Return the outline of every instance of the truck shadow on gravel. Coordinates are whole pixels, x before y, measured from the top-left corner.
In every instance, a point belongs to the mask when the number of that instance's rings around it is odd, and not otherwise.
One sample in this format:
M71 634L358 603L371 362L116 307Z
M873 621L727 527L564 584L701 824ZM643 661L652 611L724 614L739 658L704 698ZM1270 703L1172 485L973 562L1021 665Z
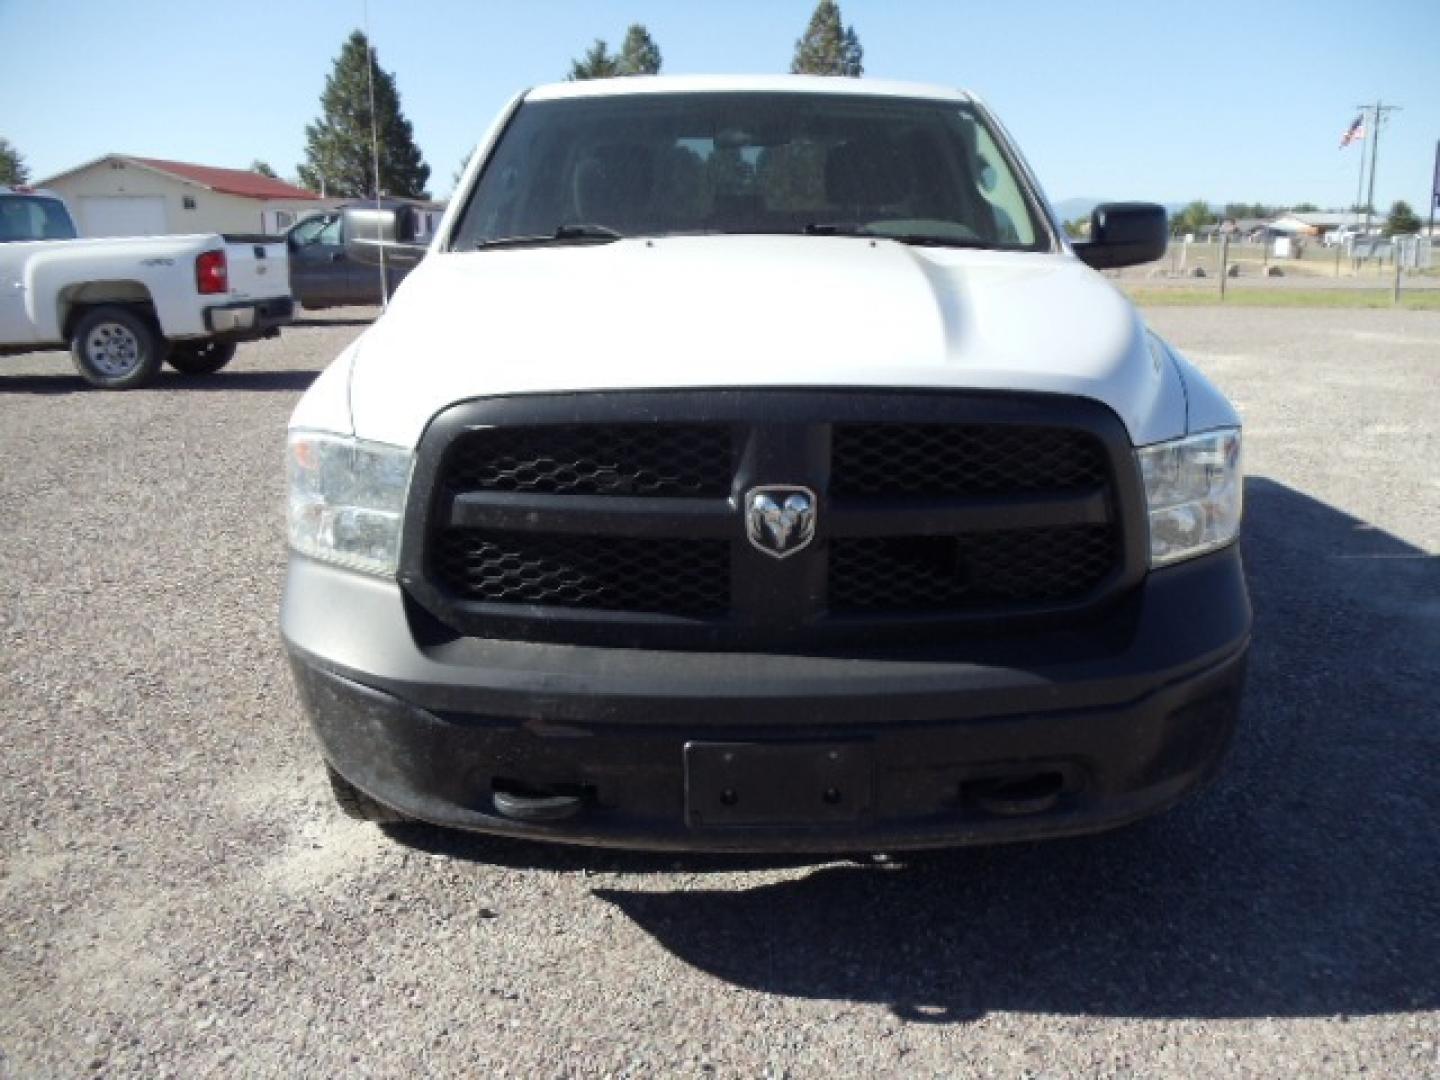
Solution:
M1087 839L911 856L875 866L825 859L803 877L749 888L682 891L625 887L594 890L678 958L729 983L767 993L885 1004L910 1022L967 1022L995 1010L1145 1017L1331 1016L1440 1008L1440 847L1435 840L1439 810L1440 560L1279 483L1254 478L1247 483L1246 559L1257 619L1244 718L1231 760L1216 787L1167 815L1125 830ZM409 842L486 862L559 870L586 868L635 873L794 865L796 860L703 859L578 852L422 831Z

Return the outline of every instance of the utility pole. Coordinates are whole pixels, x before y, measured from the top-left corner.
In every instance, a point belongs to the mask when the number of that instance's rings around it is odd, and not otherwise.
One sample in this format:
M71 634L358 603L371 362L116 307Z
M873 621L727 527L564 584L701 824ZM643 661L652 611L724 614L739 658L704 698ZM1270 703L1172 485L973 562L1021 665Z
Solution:
M1401 107L1391 105L1387 106L1380 99L1374 105L1357 106L1363 113L1367 111L1372 112L1373 122L1373 131L1370 150L1371 154L1369 189L1366 201L1364 231L1368 235L1374 202L1374 192L1376 173L1376 162L1378 158L1378 146L1381 126L1386 114L1395 111L1401 111Z

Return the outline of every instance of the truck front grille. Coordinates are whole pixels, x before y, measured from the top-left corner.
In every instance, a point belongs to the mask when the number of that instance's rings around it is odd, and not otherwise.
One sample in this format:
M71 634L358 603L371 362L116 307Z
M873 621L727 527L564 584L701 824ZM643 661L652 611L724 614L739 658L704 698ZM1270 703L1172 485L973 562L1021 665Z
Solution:
M1108 524L1002 531L956 536L911 536L833 539L828 573L830 609L836 612L878 612L931 611L984 606L993 607L1020 602L1076 600L1093 591L1115 567L1117 555L1116 530Z
M721 540L657 539L550 535L452 528L437 535L433 555L437 579L454 595L473 601L496 604L541 605L691 616L722 615L729 606L729 545Z
M934 424L872 423L835 425L830 493L837 496L913 496L1071 490L1101 485L1106 482L1107 468L1103 445L1084 432L1059 427L1021 427L987 424Z
M580 424L480 429L461 435L449 456L444 482L451 491L515 491L570 494L635 495L662 497L728 495L733 470L730 430L718 424L631 424L604 425Z
M1144 575L1143 508L1128 438L1114 413L1092 401L1046 396L839 391L701 391L662 393L603 393L480 401L454 407L433 422L421 444L402 554L402 583L421 606L458 634L660 648L778 649L860 641L874 643L914 631L944 641L969 625L1033 617L1081 616ZM805 487L815 494L818 518L812 543L779 560L751 545L744 522L747 492L766 484Z

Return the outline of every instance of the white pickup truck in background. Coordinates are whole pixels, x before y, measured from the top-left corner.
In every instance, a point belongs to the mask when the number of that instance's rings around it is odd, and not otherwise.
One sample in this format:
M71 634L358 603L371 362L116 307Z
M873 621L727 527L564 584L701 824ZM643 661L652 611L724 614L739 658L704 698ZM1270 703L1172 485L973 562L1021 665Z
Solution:
M78 240L73 220L63 201L49 192L0 188L0 355L68 346L77 370L90 384L107 389L131 389L150 383L164 362L183 374L211 374L232 360L238 342L272 336L294 316L288 280L287 250L283 238L210 234Z

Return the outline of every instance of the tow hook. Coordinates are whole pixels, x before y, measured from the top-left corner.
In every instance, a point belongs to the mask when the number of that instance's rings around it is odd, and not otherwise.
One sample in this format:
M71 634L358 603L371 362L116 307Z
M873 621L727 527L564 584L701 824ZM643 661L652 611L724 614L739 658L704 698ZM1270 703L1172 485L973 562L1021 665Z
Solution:
M583 809L585 799L581 793L543 792L506 785L503 789L497 786L492 795L495 810L501 815L514 820L526 822L547 822L563 820L575 816Z
M1057 804L1065 787L1065 778L1060 772L1045 772L1026 776L1004 777L975 781L965 785L964 796L969 803L982 811L999 816L1022 816L1046 812Z

